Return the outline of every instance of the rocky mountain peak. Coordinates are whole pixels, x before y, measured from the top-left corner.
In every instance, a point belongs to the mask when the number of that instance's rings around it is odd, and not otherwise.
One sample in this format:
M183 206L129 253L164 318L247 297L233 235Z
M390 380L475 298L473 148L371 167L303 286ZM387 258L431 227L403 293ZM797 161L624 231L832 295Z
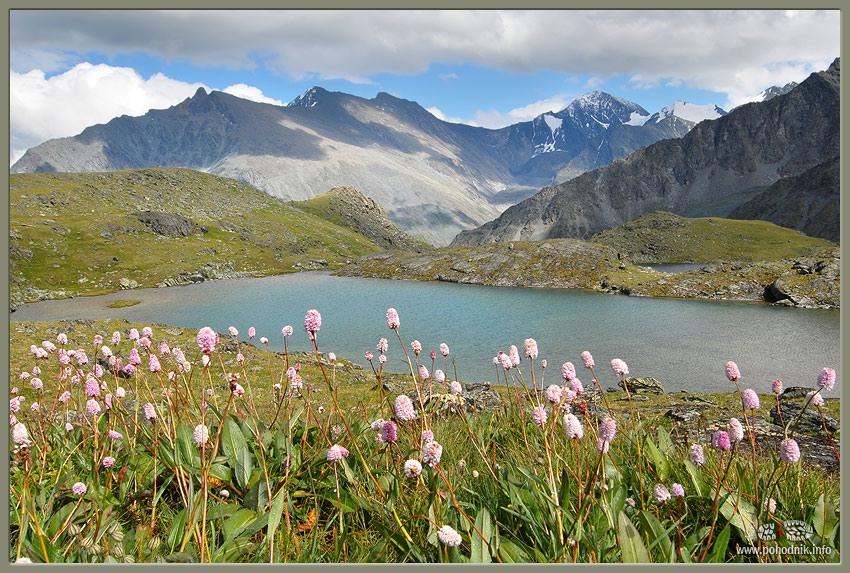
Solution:
M313 86L302 94L297 97L290 102L289 101L288 107L315 107L324 96L330 93L326 90L318 86Z

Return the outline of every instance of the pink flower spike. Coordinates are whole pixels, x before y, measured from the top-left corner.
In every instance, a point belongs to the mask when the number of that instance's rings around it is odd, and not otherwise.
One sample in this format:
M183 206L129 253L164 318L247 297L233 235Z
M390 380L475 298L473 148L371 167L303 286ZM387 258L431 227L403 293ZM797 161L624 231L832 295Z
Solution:
M304 321L304 327L306 332L313 335L320 330L321 324L322 322L321 315L318 310L312 309L308 311Z
M512 366L515 367L519 365L520 359L517 347L515 345L511 345L509 349L509 356Z
M290 337L293 333L293 327L289 325L287 325L282 328L281 332L284 337Z
M448 345L445 343L441 343L439 348L442 355L442 356L447 357L450 353Z
M459 395L462 394L463 390L461 384L457 381L453 381L450 385L450 393L455 395Z
M739 368L735 362L730 361L726 363L725 369L727 378L731 381L734 382L740 379L741 376Z
M340 461L344 457L349 457L349 451L345 448L338 444L334 444L329 449L327 453L327 459L329 462L333 462Z
M776 379L772 381L772 392L777 396L783 393L783 385L781 380L777 379Z
M798 462L801 456L799 447L796 441L790 438L785 438L780 445L780 458L785 462L789 464L794 464Z
M76 482L72 487L72 493L75 495L80 496L84 495L87 491L87 485L82 482Z
M748 389L743 392L742 401L744 409L749 410L754 410L760 408L760 403L759 398L755 391L751 389Z
M213 352L219 340L219 336L211 327L204 327L199 330L196 338L198 347L201 352L205 354L209 354Z
M401 394L395 399L394 409L397 417L402 421L409 421L415 419L416 415L413 404L409 397L407 395Z
M611 366L614 373L621 376L629 373L627 364L623 360L619 359L613 359L611 362Z
M547 419L547 412L543 406L536 406L533 411L533 420L534 424L544 429Z
M656 484L654 488L654 497L658 503L664 503L670 500L671 496L669 492L666 487L662 484Z
M429 378L429 373L427 369L424 365L420 365L419 368L419 375L422 380L425 380Z
M538 346L536 340L532 338L529 338L524 341L524 353L527 358L532 360L538 357Z
M566 381L570 381L576 377L576 373L574 365L571 362L567 362L562 365L561 374Z
M448 525L444 525L439 529L437 533L439 541L444 545L448 547L457 547L461 545L462 541L462 537L458 532Z
M693 444L690 449L690 459L693 464L698 467L704 465L706 462L706 460L702 446L698 444Z
M595 365L594 359L589 351L583 351L581 355L582 362L585 368L590 369L594 367Z
M400 319L398 313L395 308L388 308L386 315L386 319L388 327L393 330L399 328L400 324Z
M716 432L713 438L713 446L723 451L727 451L731 449L731 444L729 434L725 431L720 430Z
M432 467L437 466L440 462L443 451L443 447L436 441L432 441L426 444L425 444L422 450L422 462L426 463Z
M830 368L823 368L818 378L818 386L822 389L831 391L834 387L836 380L836 374L834 369Z
M107 468L111 468L114 464L115 462L115 458L110 456L108 456L103 458L102 463L103 467Z
M238 337L238 331L234 326L230 326L228 329L228 331L231 337Z
M249 339L254 337L256 335L256 331L255 327L251 326L248 330L248 335Z
M371 351L367 351L364 356L367 361L371 361L373 358L373 354Z

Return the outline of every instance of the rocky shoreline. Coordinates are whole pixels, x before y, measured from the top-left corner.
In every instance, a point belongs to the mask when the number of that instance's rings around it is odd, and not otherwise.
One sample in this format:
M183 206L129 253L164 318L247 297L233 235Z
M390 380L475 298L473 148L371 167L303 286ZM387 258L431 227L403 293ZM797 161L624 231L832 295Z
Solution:
M545 241L451 247L427 253L382 252L363 256L335 273L342 276L451 282L497 286L571 288L582 288L624 295L763 302L800 308L840 309L840 253L838 248L821 251L811 256L773 261L712 263L694 271L672 274L636 266L624 255L609 247L570 239L556 239Z

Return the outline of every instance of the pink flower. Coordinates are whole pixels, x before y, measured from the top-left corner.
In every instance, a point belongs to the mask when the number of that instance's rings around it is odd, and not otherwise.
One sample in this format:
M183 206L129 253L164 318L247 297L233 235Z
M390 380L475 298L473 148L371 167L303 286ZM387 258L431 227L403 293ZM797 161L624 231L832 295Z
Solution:
M442 383L446 380L445 373L440 369L436 369L434 372L434 378L438 383Z
M824 399L821 394L817 391L810 391L806 397L806 402L814 406L819 407L824 405Z
M134 347L130 352L128 362L134 366L137 366L141 364L141 359L138 350Z
M101 412L101 408L98 402L93 399L89 399L86 403L86 409L87 413L91 416L95 416Z
M10 399L10 408L11 412L19 412L20 410L20 403L17 398L17 397Z
M114 347L115 346L119 344L121 339L121 335L120 332L116 331L112 333L111 342Z
M238 331L234 326L230 326L229 328L228 326L228 331L231 337L235 337L234 338L238 336Z
M730 361L726 363L725 369L727 377L730 381L734 382L740 379L741 374L739 369L735 362Z
M76 482L72 487L72 493L75 495L80 496L84 495L87 491L87 485L82 482Z
M422 462L429 464L432 468L439 464L442 456L443 448L437 441L431 441L422 447Z
M68 340L67 335L63 333L59 333L57 336L57 343L61 345L63 345L67 344Z
M776 379L772 381L772 392L777 396L783 393L783 385L781 380L777 379Z
M384 442L393 442L397 440L397 428L395 423L390 420L383 423L381 427L381 437Z
M255 327L251 326L248 330L248 335L249 339L254 337L256 335L256 331Z
M387 352L388 348L388 342L386 338L381 338L378 343L376 347L377 350L381 353Z
M202 445L207 443L209 438L209 431L207 426L203 424L198 424L193 431L193 443L196 445Z
M430 356L433 362L434 359L435 361L436 356L436 352L433 350L430 351Z
M538 357L538 346L536 340L529 338L524 341L524 353L527 359L534 359Z
M123 439L123 435L118 432L114 430L107 431L107 435L110 439L115 440L119 440Z
M450 353L448 345L445 343L441 343L439 347L442 356L447 357Z
M32 388L37 391L41 391L43 388L43 384L40 378L32 378L30 381Z
M243 397L245 392L243 387L240 384L236 383L232 391L232 394L236 397ZM292 387L293 384L295 384L295 380L294 378L290 385ZM300 382L300 376L299 378L299 384Z
M569 389L576 394L583 394L583 386L580 380L576 378L572 379L569 384Z
M119 386L118 388L117 386L115 393L116 397L120 399L125 397L126 393L125 389L124 388Z
M497 366L501 365L500 364L500 361L499 356L494 356L492 360L494 365Z
M104 397L104 402L106 409L111 410L112 408L112 400L113 396L111 393L107 393Z
M422 380L424 380L428 378L429 377L429 373L427 369L424 365L420 365L419 368L419 375Z
M329 449L327 453L327 459L329 462L333 462L340 461L344 457L349 457L349 451L345 448L338 444L334 444Z
M151 327L144 327L141 332L142 336L148 338L152 338L153 332Z
M671 496L669 492L666 487L662 484L656 484L654 488L654 496L657 502L664 503L670 500Z
M289 325L287 325L282 328L281 332L284 337L290 337L293 333L293 327Z
M56 349L56 346L51 342L46 340L42 342L42 347L49 352L53 353Z
M305 331L310 335L311 340L315 338L315 333L319 331L321 326L321 316L318 310L310 309L305 317L304 324Z
M515 345L511 345L509 349L509 356L511 363L511 365L515 367L519 365L520 359L517 347Z
M150 371L155 373L161 371L161 367L160 363L158 359L155 354L149 354L149 367Z
M775 499L773 498L768 499L770 500L765 500L764 505L765 509L767 509L768 513L772 515L776 512L777 507L777 503Z
M77 363L81 366L88 364L88 359L86 354L84 350L82 349L78 349L76 353L76 357Z
M198 331L196 339L197 339L197 344L200 351L205 354L209 354L214 351L219 341L219 336L211 327L203 327Z
M65 427L66 432L70 432L73 431L73 426L70 422L66 422Z
M586 369L592 369L595 365L592 355L589 351L583 351L581 354L581 358Z
M14 426L12 430L12 438L15 443L21 445L29 445L30 441L27 430L26 426L22 423L18 422Z
M742 441L744 434L743 426L740 421L736 418L731 418L729 424L729 435L731 442L736 443Z
M607 454L609 450L610 442L606 441L599 437L597 440L597 451L602 454Z
M613 441L614 437L616 433L616 421L610 417L606 417L600 426L599 431L599 436L605 441L609 442Z
M420 354L422 349L421 344L418 340L414 340L411 344L411 346L416 356Z
M404 472L407 477L418 477L422 472L422 467L421 463L417 460L413 459L408 459L404 465Z
M261 337L260 340L261 344L268 344L268 338L264 337Z
M627 364L623 360L619 359L613 359L611 362L612 369L616 375L624 375L629 373Z
M292 378L290 384L290 388L293 390L301 390L303 386L303 381L299 374L296 373ZM238 388L241 388L241 386L237 385Z
M156 419L156 411L154 405L151 403L144 403L144 412L145 418L152 421Z
M379 357L379 362L380 364L384 364L387 362L387 358L386 355L381 354Z
M501 353L499 355L499 359L502 366L506 371L511 369L512 365L510 358L507 354Z
M536 406L533 411L533 416L532 416L534 424L542 428L546 426L545 425L547 420L547 412L543 406Z
M409 397L407 395L401 394L395 399L394 409L397 417L402 421L409 421L415 419L416 415L413 404Z
M150 348L151 344L151 340L147 337L141 337L138 342L139 345L142 349L147 350Z
M128 338L131 340L138 340L140 336L138 330L135 328L131 328L133 329L130 329Z
M59 363L62 365L66 365L70 364L70 354L66 351L63 349L61 349L58 354Z
M713 439L713 446L723 451L727 451L731 449L731 444L729 434L725 431L720 430L715 433Z
M60 395L59 399L58 397L59 402L64 404L68 402L70 398L71 395L69 391L65 391Z
M433 431L429 430L424 430L421 435L421 440L423 444L426 444L434 440L434 436Z
M633 508L636 507L636 503L634 499L630 497L629 497L624 500L626 504Z
M400 325L400 319L398 313L395 308L389 308L386 314L386 318L387 324L390 329L397 329Z
M799 447L796 441L790 438L786 438L781 442L780 451L780 458L785 462L789 464L793 464L799 461L801 455Z
M563 423L565 433L568 439L582 439L584 434L582 425L577 417L570 413L564 416Z
M437 533L439 541L444 545L448 547L457 547L461 545L462 541L462 537L458 532L448 525L444 525L439 529Z
M671 486L671 490L673 497L681 498L685 496L685 492L683 487L680 483L675 483Z
M547 366L547 362L545 359L541 361L542 368L544 368L544 370Z
M103 467L107 468L111 468L114 464L116 460L115 459L114 457L108 456L103 458L102 463Z
M823 368L818 378L818 385L821 389L828 390L833 390L836 380L836 374L833 368Z
M456 381L452 381L450 385L450 393L456 395L460 395L463 391L462 387L460 383Z
M746 389L743 394L742 399L743 406L745 410L754 410L760 408L760 403L759 398L755 391L751 389Z
M561 374L563 378L567 381L574 379L576 376L575 366L571 362L567 362L562 365Z
M372 423L370 427L372 431L376 432L380 432L383 425L385 421L381 418L378 419Z
M103 341L103 337L99 334L94 336L93 340L95 345L101 345ZM64 337L64 335L59 335L63 337L61 340L57 336L57 340L59 340L61 345L62 344L66 344L67 342L67 337Z
M563 388L561 386L553 384L553 385L548 386L545 393L547 401L551 404L556 404L560 403L562 396L563 392Z
M690 449L689 453L691 462L697 467L701 466L705 464L706 460L702 446L698 444L693 444Z
M365 358L367 361L371 361L373 358L373 354L371 351L367 351L365 354Z
M38 402L33 402L31 405L31 411L36 412L37 412L40 410L40 406Z

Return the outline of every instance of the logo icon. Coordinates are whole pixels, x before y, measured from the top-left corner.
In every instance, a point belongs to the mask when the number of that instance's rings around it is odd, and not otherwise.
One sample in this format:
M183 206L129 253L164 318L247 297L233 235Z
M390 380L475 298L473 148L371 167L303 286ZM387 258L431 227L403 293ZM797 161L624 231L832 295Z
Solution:
M783 524L787 538L792 541L804 541L809 539L814 536L814 531L812 526L804 521L796 520L786 520Z
M763 541L771 541L777 539L776 531L776 527L774 523L765 523L758 527L757 534L759 539Z

